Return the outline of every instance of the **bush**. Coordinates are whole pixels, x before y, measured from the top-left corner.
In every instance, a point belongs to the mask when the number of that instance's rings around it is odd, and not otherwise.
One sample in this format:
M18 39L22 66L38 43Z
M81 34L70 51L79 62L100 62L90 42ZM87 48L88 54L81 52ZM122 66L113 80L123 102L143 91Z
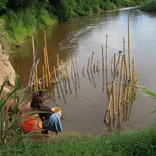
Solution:
M143 3L140 8L142 11L152 12L156 12L156 1L154 0L150 0L148 1Z

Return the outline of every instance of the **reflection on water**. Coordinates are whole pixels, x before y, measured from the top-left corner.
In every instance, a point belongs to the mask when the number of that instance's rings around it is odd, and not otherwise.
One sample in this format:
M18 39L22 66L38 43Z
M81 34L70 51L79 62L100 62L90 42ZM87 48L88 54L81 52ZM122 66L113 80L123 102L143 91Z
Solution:
M56 85L54 89L49 94L53 103L58 104L62 107L63 113L63 124L64 130L72 130L84 133L99 134L105 134L110 129L131 129L149 126L155 117L151 116L143 120L146 115L153 110L154 106L152 102L148 101L148 106L145 101L140 98L136 100L132 106L130 104L127 109L126 107L106 124L103 123L103 118L107 105L105 89L106 80L104 80L105 74L103 67L104 65L103 55L105 55L105 48L100 49L105 46L105 37L108 33L108 70L111 71L111 61L114 54L123 49L122 45L124 36L126 44L127 42L127 18L130 17L131 25L131 42L132 54L135 58L138 80L139 84L142 84L154 90L155 78L155 68L156 64L155 60L156 56L155 50L156 46L154 41L156 32L155 28L156 22L156 15L152 15L144 13L136 9L132 10L120 10L111 12L107 12L91 15L93 16L79 18L66 22L58 23L53 26L46 29L49 60L50 67L53 69L53 65L57 66L57 53L59 54L60 58L64 63L67 60L71 65L71 51L73 54L73 60L75 60L74 55L77 58L79 74L77 75L75 70L69 73L74 76L62 81ZM13 59L13 65L20 76L20 82L24 86L28 83L28 79L32 63L32 50L31 39L25 42L21 47L16 50ZM40 64L38 68L39 77L42 77L42 65L44 61L43 59L43 49L44 45L43 36L43 32L42 30L35 35L35 46L37 51L37 55L40 60ZM93 70L89 70L93 54L92 64ZM112 76L108 73L108 79L110 80ZM96 67L100 69L96 71ZM125 48L127 49L127 44Z

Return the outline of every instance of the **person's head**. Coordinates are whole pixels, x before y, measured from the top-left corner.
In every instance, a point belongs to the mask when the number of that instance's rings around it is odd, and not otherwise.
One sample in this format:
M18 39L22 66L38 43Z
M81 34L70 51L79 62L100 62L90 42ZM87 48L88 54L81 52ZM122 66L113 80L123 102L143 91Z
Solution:
M39 96L41 96L42 98L43 94L43 91L40 90L39 92Z

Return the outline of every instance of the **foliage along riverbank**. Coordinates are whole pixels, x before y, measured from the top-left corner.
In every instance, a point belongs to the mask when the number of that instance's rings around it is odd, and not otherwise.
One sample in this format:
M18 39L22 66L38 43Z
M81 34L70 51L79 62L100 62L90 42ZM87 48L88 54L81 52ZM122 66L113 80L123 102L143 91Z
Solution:
M32 144L27 140L28 141L24 143L26 144L20 142L16 144L8 144L1 146L2 148L1 155L10 156L16 156L16 155L20 156L37 155L37 156L42 155L49 155L61 156L72 155L83 156L81 155L89 156L93 155L102 156L106 155L113 156L135 156L133 155L142 156L155 156L156 150L156 126L154 126L148 129L147 129L130 132L116 133L114 133L109 136L103 136L99 137L87 136L83 137L76 135L68 135L65 137L58 136L57 139L51 138L51 140L43 142L36 142Z
M144 3L143 4L140 9L143 11L150 12L156 12L156 0L149 0Z
M0 18L4 20L0 20L0 32L6 37L8 42L9 42L10 46L16 46L21 45L26 37L30 37L31 36L39 29L43 28L44 26L51 25L56 22L59 21L64 21L69 20L74 17L81 16L85 16L90 14L94 12L98 12L104 10L108 10L123 7L133 6L140 5L140 3L148 0L86 0L88 1L82 0L49 0L45 1L41 0L29 0L25 1L17 0L6 0L0 2Z

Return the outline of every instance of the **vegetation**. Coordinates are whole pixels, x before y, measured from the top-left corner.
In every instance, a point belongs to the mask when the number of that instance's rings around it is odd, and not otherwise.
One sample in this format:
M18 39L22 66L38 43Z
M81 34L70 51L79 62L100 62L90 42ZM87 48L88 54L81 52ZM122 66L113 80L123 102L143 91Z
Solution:
M143 11L150 12L156 12L156 1L154 0L149 0L147 1L142 4L140 9Z
M58 20L60 21L64 20L68 20L74 17L78 16L82 16L86 15L103 10L107 10L114 9L120 7L125 7L139 5L142 1L146 1L144 0L25 0L27 1L19 0L1 0L0 3L0 18L3 19L5 24L2 25L0 19L0 32L4 34L11 46L12 45L20 45L26 37L32 36L32 34L38 30L46 25L50 25Z
M2 155L9 156L17 156L15 155L21 156L34 155L38 156L43 155L50 156L52 155L57 156L72 155L83 156L81 155L89 156L94 155L101 156L105 155L114 156L135 156L133 155L142 156L155 156L156 150L156 128L155 126L151 127L152 128L136 131L131 132L115 133L111 134L113 135L108 136L94 137L90 136L80 137L81 136L62 137L55 139L52 140L48 142L36 142L31 144L30 142L25 142L25 144L23 144L19 143L15 145L11 144L6 144L2 146Z
M27 88L24 89L19 92L19 91L18 79L16 75L15 86L10 92L6 93L5 94L4 88L8 81L7 79L5 80L0 89L0 146L3 144L12 143L10 144L15 144L18 142L24 141L22 140L32 135L32 133L25 134L23 130L20 125L21 121L27 116L32 115L38 113L36 112L24 116L19 115L18 112L18 108L26 96L25 97L25 92Z

